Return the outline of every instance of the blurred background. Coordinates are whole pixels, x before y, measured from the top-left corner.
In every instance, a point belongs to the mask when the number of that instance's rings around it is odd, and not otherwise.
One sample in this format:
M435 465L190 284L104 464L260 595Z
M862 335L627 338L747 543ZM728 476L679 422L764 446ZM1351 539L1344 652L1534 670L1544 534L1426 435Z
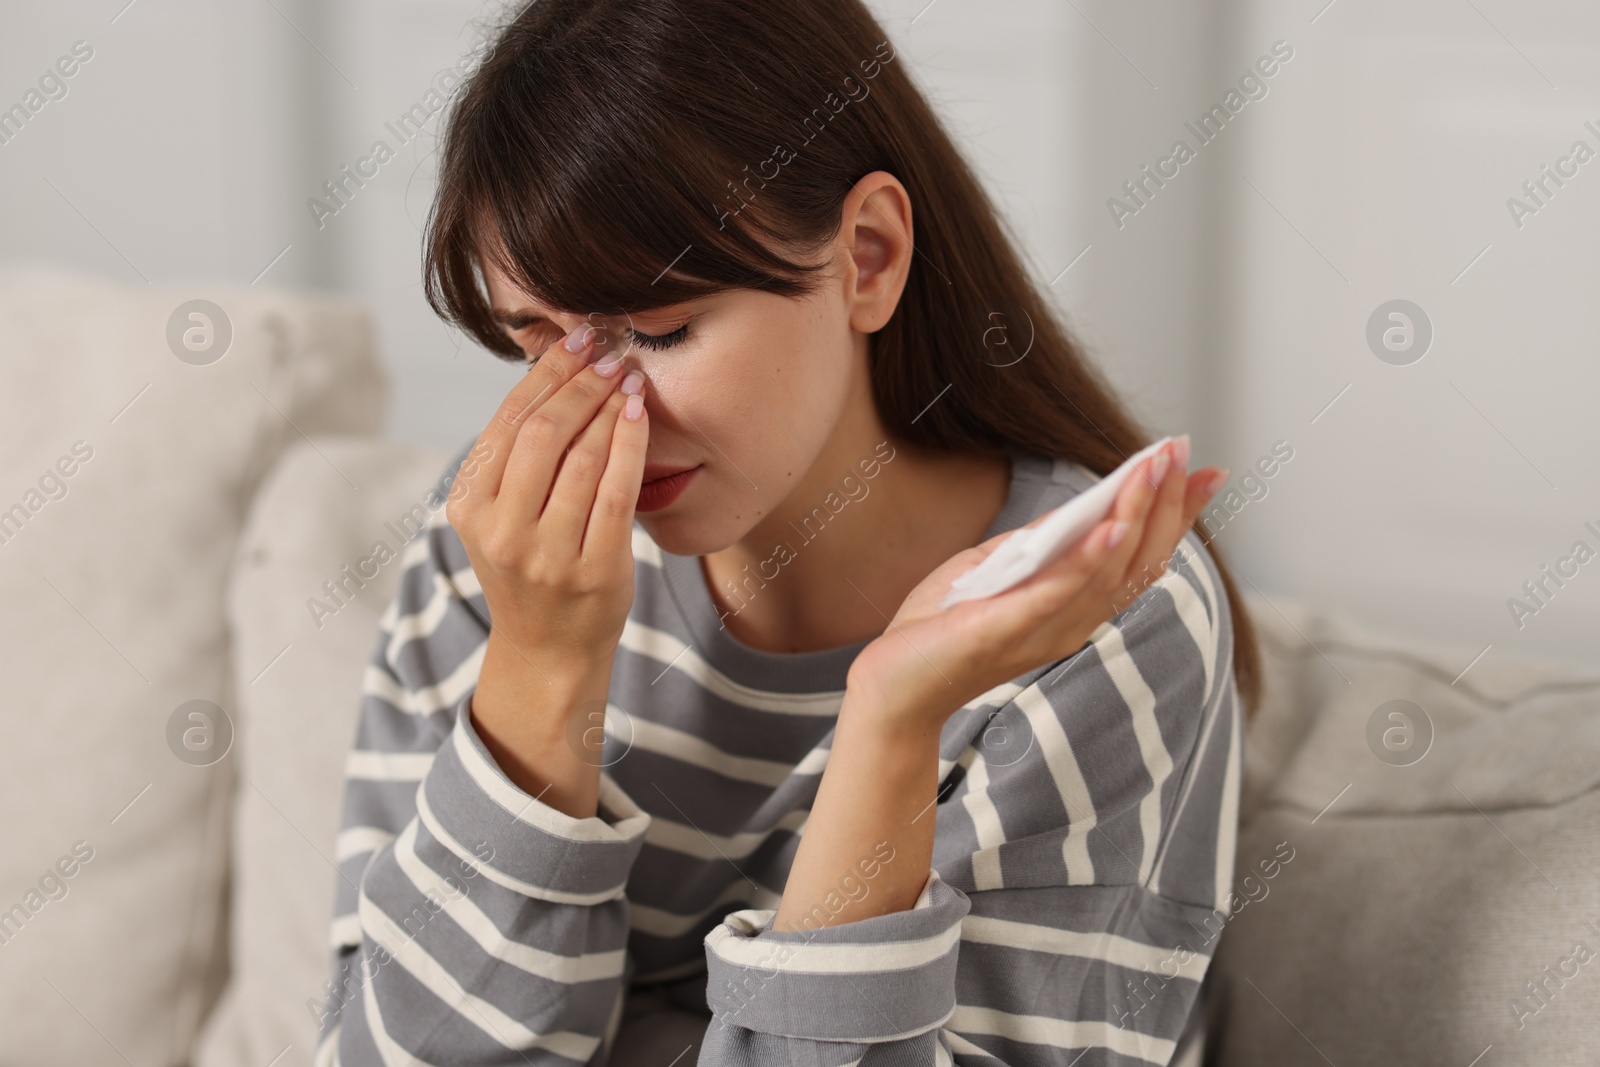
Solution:
M1051 0L878 0L872 5L999 201L1036 271L1081 339L1156 432L1192 432L1201 462L1230 465L1238 477L1282 440L1295 457L1253 494L1217 541L1249 581L1422 631L1585 657L1600 630L1600 579L1582 573L1519 629L1506 602L1570 549L1600 512L1594 409L1600 370L1589 302L1599 280L1600 165L1564 164L1576 173L1535 201L1523 190L1600 127L1600 8L1580 0L1473 0L1154 3ZM8 106L78 40L94 50L66 87L0 148L0 252L7 260L64 262L132 283L210 279L344 291L370 307L394 388L388 435L451 447L472 438L515 374L436 320L419 295L419 233L433 190L437 112L419 133L398 124L481 39L481 3L341 0L111 0L7 6L0 50ZM1412 301L1432 323L1432 344L1418 361L1399 367L1376 358L1366 339L1369 316L1389 300ZM398 152L336 214L317 219L306 204L382 138ZM1190 131L1275 45L1291 54L1207 145ZM1145 177L1181 138L1197 151L1161 188ZM1143 205L1123 188L1143 181Z
M1506 657L1537 656L1590 667L1600 661L1600 362L1593 310L1600 279L1600 5L1588 0L873 0L887 32L989 187L1037 278L1083 345L1154 433L1192 433L1196 464L1233 468L1213 534L1243 587L1269 606L1291 600L1456 650L1448 676ZM159 733L181 699L226 693L220 669L178 685L152 662L201 662L171 639L180 623L219 630L227 555L203 557L216 586L203 612L163 600L187 575L145 588L141 563L118 562L110 547L146 535L139 508L174 509L216 447L237 450L238 470L214 481L233 517L183 543L151 542L178 561L235 537L269 457L233 424L254 419L283 438L371 428L423 469L474 438L519 373L438 322L420 296L420 232L434 189L439 108L498 7L462 0L5 0L0 10L0 238L8 289L4 328L3 509L83 436L138 502L78 541L61 540L76 503L56 504L1 554L0 662L11 690L6 725L78 754L40 777L16 773L25 757L0 756L0 811L18 867L0 879L0 909L11 905L79 834L154 868L164 847L194 849L205 886L250 894L220 828L173 835L169 821L237 788L328 883L306 896L305 923L327 922L332 810L296 812L297 773L189 781ZM386 386L337 387L297 408L275 390L253 339L216 369L233 393L174 391L185 372L158 340L170 309L225 285L230 292L333 297L366 313L354 346L371 348ZM53 970L72 925L41 912L0 951L0 986L78 1024L64 1060L116 1062L167 1042L176 1063L215 997L215 985L190 985L161 1039L109 1022L115 993L89 973L72 985ZM143 703L123 751L84 755L88 729L62 697L82 660L119 672ZM296 636L221 650L239 684L265 693L306 652ZM224 968L200 949L228 920L194 905L209 893L183 883L145 890L139 905L176 909L193 930L177 954ZM159 418L191 429L183 465L148 460L116 438ZM138 292L159 293L145 355L97 314ZM312 204L382 139L396 152L330 214ZM347 616L350 688L328 698L354 715L354 687L380 599ZM96 927L84 904L80 947L155 936L141 923ZM81 297L40 305L27 282L28 278L89 277ZM286 310L296 345L349 340L339 319L305 328ZM47 615L77 642L21 653ZM101 361L39 356L56 331ZM382 480L329 448L324 456L351 485ZM281 1002L302 1028L312 980L299 978ZM236 1058L265 1066L282 1042L260 1037ZM71 811L48 826L14 819L37 804ZM165 771L123 770L128 747ZM409 505L422 485L414 479L387 499ZM308 569L293 601L331 572ZM363 533L394 516L374 506ZM300 1038L284 1064L310 1061ZM36 402L53 389L74 402Z

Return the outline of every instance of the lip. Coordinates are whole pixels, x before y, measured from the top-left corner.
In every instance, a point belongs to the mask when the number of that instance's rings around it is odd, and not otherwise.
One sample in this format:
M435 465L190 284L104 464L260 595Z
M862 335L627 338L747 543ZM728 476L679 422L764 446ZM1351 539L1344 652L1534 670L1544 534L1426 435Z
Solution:
M695 469L698 465L678 466L655 464L647 464L643 470L642 481L646 483Z
M652 469L647 467L635 507L635 512L650 512L663 509L676 500L694 479L701 466L697 466L672 471L671 468L654 468L668 473L663 476L651 478Z

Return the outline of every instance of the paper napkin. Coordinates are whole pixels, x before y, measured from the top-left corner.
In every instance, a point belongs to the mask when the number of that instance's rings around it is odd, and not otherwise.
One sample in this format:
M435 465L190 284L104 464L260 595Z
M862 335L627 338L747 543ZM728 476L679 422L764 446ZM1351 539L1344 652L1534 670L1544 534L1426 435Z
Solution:
M1138 465L1171 440L1171 436L1162 438L1137 453L1094 485L1053 510L1035 526L1016 529L983 561L954 580L950 591L939 606L941 610L963 601L996 595L1021 583L1067 551L1084 535L1107 516L1123 483Z

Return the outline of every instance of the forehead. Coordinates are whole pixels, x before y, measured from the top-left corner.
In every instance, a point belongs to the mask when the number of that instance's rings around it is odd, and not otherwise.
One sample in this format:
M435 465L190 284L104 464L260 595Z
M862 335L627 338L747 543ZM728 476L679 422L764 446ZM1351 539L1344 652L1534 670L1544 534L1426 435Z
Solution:
M542 314L549 310L510 279L491 259L484 257L480 261L490 303L495 308L527 309Z

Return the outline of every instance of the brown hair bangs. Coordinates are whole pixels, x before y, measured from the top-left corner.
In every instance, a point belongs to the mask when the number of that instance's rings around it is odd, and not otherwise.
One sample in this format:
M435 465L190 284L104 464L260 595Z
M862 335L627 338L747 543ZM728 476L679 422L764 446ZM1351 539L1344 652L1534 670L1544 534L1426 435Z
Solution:
M763 189L821 128L812 112L828 106L821 71L793 69L776 82L789 88L787 100L764 97L751 116L753 89L675 4L559 3L537 0L501 30L492 48L459 97L441 144L440 193L430 213L424 252L425 293L433 310L503 358L521 360L523 354L492 318L480 272L491 264L540 302L554 309L612 314L656 308L739 287L793 296L807 292L821 266L806 260L834 233L839 201L862 173L834 178L824 196L802 197L800 211ZM729 33L728 20L743 22L730 36L745 40L772 18L757 5L709 3L695 16ZM795 66L781 47L787 35L765 30L766 54L740 48L743 64ZM856 49L871 58L871 43ZM832 212L834 227L819 224Z

